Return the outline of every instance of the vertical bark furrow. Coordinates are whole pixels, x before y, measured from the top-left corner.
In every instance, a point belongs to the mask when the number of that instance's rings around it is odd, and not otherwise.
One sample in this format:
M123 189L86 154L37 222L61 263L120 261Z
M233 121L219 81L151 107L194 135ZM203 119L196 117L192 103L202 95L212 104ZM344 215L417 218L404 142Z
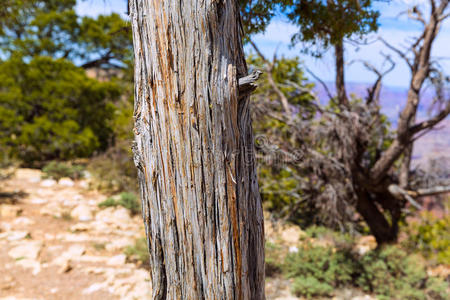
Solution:
M186 1L132 0L130 6L135 52L135 161L138 168L145 226L149 246L154 299L264 299L263 229L261 205L254 166L251 122L247 98L238 103L237 78L247 74L238 25L239 18L235 1Z

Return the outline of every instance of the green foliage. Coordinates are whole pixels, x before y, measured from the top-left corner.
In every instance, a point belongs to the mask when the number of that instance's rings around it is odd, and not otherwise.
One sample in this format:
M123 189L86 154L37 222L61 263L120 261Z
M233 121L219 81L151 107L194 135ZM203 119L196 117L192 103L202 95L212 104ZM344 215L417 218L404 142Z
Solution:
M117 199L113 197L111 197L100 203L99 204L98 206L102 208L103 207L110 207L121 206L129 210L131 214L135 215L136 214L140 213L141 209L141 205L140 201L136 195L132 193L130 193L124 192L119 195Z
M345 38L349 38L356 35L360 38L370 32L377 30L379 13L372 8L372 0L363 0L359 1L347 0L333 0L329 1L313 0L288 0L283 3L284 11L291 22L299 27L299 31L292 38L292 42L295 44L299 42L308 42L314 45L319 44L320 48L328 48L329 45L335 45L341 42ZM319 55L320 50L311 54Z
M87 17L83 17L80 26L80 34L77 36L79 45L84 49L84 53L80 53L80 58L86 61L85 67L102 67L106 68L115 67L121 68L126 67L131 71L132 57L132 40L131 31L128 24L116 13L107 16L101 15L94 19Z
M326 283L320 281L314 277L310 276L303 276L299 277L296 277L293 282L292 286L292 290L296 295L300 295L304 296L309 299L316 297L331 296L333 291L334 290L332 286Z
M375 293L379 299L446 299L447 287L446 283L438 278L427 276L424 260L419 255L410 255L396 246L390 246L380 249L373 250L361 256L354 252L348 247L328 247L316 246L306 242L298 252L288 254L284 266L284 271L287 276L294 279L292 288L295 294L309 298L323 296L332 296L334 289L347 287L360 288L366 292Z
M25 63L20 57L16 57L0 64L0 145L8 148L11 154L29 164L38 161L57 159L65 160L77 157L86 157L92 155L94 151L106 149L110 142L113 132L111 123L114 116L115 108L112 101L120 96L119 86L111 82L101 82L87 77L83 69L77 67L67 60L61 59L55 60L48 57L34 57L29 63Z
M338 232L327 227L321 226L312 225L307 228L305 232L307 236L314 239L331 241L331 243L341 249L346 249L348 250L352 248L354 243L354 237L347 233Z
M277 245L270 242L266 242L265 245L265 274L267 277L271 277L282 272L283 260L282 261L283 257L282 249Z
M118 202L118 205L120 205L128 209L133 215L138 214L141 210L141 205L140 201L136 195L132 193L120 193L120 198Z
M243 32L246 34L245 38L248 39L250 35L262 32L264 32L266 28L269 24L271 19L274 15L274 11L276 7L278 1L254 0L239 0L239 6L240 6L243 29Z
M149 255L146 238L140 238L135 241L135 245L134 246L130 246L125 249L125 256L126 254L128 260L135 261L137 261L144 265L148 266L149 264Z
M429 278L425 269L425 264L420 256L414 255L409 255L404 251L394 246L389 246L379 250L375 250L368 253L360 258L361 269L361 273L356 280L357 285L367 291L371 291L380 296L380 299L430 299L431 295L435 299L446 299L446 283L436 278Z
M42 170L44 173L44 178L52 178L58 180L64 177L68 177L72 179L79 179L83 177L84 173L84 166L80 165L74 165L70 163L52 161L44 166Z
M97 205L101 208L112 207L116 207L118 204L116 200L114 198L110 197L108 198Z
M33 1L15 0L7 0L8 2L4 11L4 15L0 17L0 48L5 54L18 53L30 57L38 55L72 58L72 54L75 48L74 41L79 33L76 14L74 8L77 0L37 0Z
M96 19L88 17L80 18L75 11L76 0L36 0L32 1L14 0L8 0L5 11L0 11L0 50L8 57L18 53L24 57L31 58L35 56L48 56L54 58L63 58L75 61L80 61L87 67L123 67L130 62L132 54L132 39L128 24L117 14L106 16L101 15Z
M418 220L413 220L401 229L406 233L406 237L403 243L406 249L413 249L435 262L450 265L450 217L447 213L443 218L438 218L427 212L422 212ZM450 205L447 203L448 209Z
M111 147L105 152L91 159L87 168L94 178L93 185L97 189L106 191L110 193L115 193L124 191L131 192L137 192L138 188L137 177L137 171L133 161L130 144L125 140L118 140L115 146ZM127 134L132 133L131 129Z
M343 248L336 252L335 249L308 245L301 249L296 253L292 253L287 256L285 265L288 277L295 278L297 288L301 287L301 281L305 281L303 286L307 290L295 290L296 294L308 296L311 290L316 290L317 294L322 289L322 293L313 295L315 296L323 296L328 295L331 289L351 284L356 268L356 263L353 256L349 250Z

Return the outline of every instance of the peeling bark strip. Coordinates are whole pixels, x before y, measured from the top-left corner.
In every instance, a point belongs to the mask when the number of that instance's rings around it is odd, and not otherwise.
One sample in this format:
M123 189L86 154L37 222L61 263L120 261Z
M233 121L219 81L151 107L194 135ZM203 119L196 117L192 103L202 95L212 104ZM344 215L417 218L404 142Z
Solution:
M264 299L264 248L263 215L256 177L248 97L238 97L238 79L247 75L239 28L239 18L236 1L228 0L217 1L181 0L130 0L130 7L135 57L135 130L134 159L138 170L144 218L150 255L153 295L153 299Z

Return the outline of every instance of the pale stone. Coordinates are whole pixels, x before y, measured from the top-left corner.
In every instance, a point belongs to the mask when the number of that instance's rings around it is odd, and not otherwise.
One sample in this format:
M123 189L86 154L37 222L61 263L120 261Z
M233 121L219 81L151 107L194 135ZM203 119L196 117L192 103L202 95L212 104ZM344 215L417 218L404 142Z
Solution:
M41 181L41 177L32 177L28 179L29 182L34 183L39 183Z
M15 175L14 177L20 181L24 181L25 180L29 181L31 180L33 181L37 179L35 178L41 178L42 173L40 170L36 169L22 168L20 168L15 171Z
M105 249L108 251L112 252L116 251L121 250L129 246L134 244L134 241L130 238L119 238L111 240L111 243L106 244Z
M126 255L124 254L121 254L114 256L109 259L108 258L107 264L110 265L124 265L126 262Z
M445 279L449 278L450 274L450 267L445 265L439 265L435 267L428 270L427 269L427 273L429 276L433 276L440 277L444 279Z
M41 264L37 261L33 259L29 259L25 258L26 259L21 259L16 262L16 264L22 266L23 268L27 268L32 269L32 273L34 276L41 272Z
M1 204L3 205L0 205L0 216L3 217L15 217L21 213L22 211L23 210L19 207L14 205L5 204Z
M86 189L90 188L89 187L89 182L86 180L82 180L78 182L78 184L81 188Z
M66 177L59 179L58 184L58 185L66 187L72 187L76 184L74 182L71 178Z
M40 214L44 216L49 215L47 216L52 216L58 218L60 218L62 215L62 208L56 203L53 202L49 203L40 209Z
M59 270L58 268L58 273L61 274L66 273L73 269L72 260L76 260L82 256L85 252L86 250L84 246L82 245L72 245L68 250L64 252L60 255L54 260L53 260L52 264L60 266Z
M69 259L66 260L61 264L59 269L58 270L58 274L61 274L66 273L72 270L73 268L71 264L71 260Z
M12 225L9 223L5 222L1 222L0 225L0 231L11 231L12 229Z
M41 250L42 246L42 242L40 241L27 241L29 242L24 242L13 248L8 252L8 255L14 259L28 258L29 259L36 259L38 256Z
M365 296L360 296L352 297L351 300L372 300L376 299L369 295L363 295Z
M16 241L21 240L27 237L28 234L29 236L29 232L27 231L10 231L7 238L10 241Z
M55 235L53 234L45 233L44 235L44 239L47 240L53 240L55 239Z
M29 200L26 202L33 204L37 204L37 205L41 204L45 204L49 201L48 200L40 198L33 198Z
M25 226L34 224L35 222L29 218L25 217L20 217L16 218L13 222L13 224L18 225L23 225Z
M289 245L297 245L301 237L305 235L305 233L297 226L289 226L289 227L282 229L281 232L280 236L283 241Z
M371 235L367 235L369 236L364 236L358 239L358 240L355 246L356 250L356 251L359 255L363 255L368 252L376 248L377 246L377 244L375 238Z
M298 247L294 246L290 246L292 247L289 247L289 252L292 253L297 253L299 251Z
M80 257L75 260L82 262L99 263L104 263L108 261L108 257L102 256L96 256L84 255Z
M87 294L91 294L102 289L106 288L106 284L104 283L94 283L87 288L83 289L82 294L87 295Z
M51 187L55 185L56 185L57 182L53 179L46 179L42 181L41 180L40 186L45 187Z
M84 204L80 204L71 211L71 215L72 217L77 219L80 221L89 221L93 219L93 216L92 211L90 207Z

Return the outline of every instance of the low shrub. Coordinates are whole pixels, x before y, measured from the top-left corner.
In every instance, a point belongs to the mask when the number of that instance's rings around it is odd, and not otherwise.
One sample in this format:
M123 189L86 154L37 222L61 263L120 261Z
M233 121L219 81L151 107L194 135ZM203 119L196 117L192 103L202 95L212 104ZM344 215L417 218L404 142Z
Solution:
M448 214L441 218L437 218L429 212L422 212L419 219L414 221L410 221L407 225L403 226L403 232L406 233L406 239L402 241L405 249L413 249L415 251L420 253L435 263L450 264L450 215ZM447 211L450 210L450 201L447 200Z
M125 192L120 194L120 199L118 200L118 204L128 209L134 215L140 213L141 209L141 205L140 201L136 195L132 193Z
M44 174L43 178L52 178L58 180L64 177L68 177L72 179L79 179L83 177L84 171L84 166L78 165L74 165L69 163L63 162L52 161L45 165L42 170Z
M110 207L121 206L129 210L132 215L135 215L141 212L141 206L140 201L136 195L132 193L125 192L120 194L117 198L111 197L102 202L97 205L100 207Z
M131 150L131 142L123 141L117 143L114 147L110 147L107 151L91 159L87 168L93 176L93 180L92 184L94 188L110 193L131 192L136 193L138 190L137 171L133 161Z
M409 255L404 251L394 246L387 246L380 250L375 250L368 253L360 258L361 270L356 281L356 285L366 291L372 292L378 295L380 299L409 299L414 300L437 299L446 299L446 283L438 278L428 277L423 259L417 255Z
M286 257L285 270L288 277L293 278L295 283L292 290L298 295L309 297L314 296L327 296L335 288L341 287L352 283L353 278L356 274L358 267L354 256L348 249L341 249L337 250L329 247L314 246L308 243L296 253L291 253Z
M294 279L292 289L295 294L309 298L314 297L324 297L332 295L334 289L346 287L359 288L367 292L376 294L379 299L407 299L416 300L437 299L446 299L448 288L445 282L438 278L428 276L425 267L425 261L418 255L410 255L398 247L394 246L388 246L381 249L373 250L361 256L346 247L342 248L316 246L306 243L299 252L289 254L284 265L284 271L287 276Z
M138 262L138 263L149 267L149 255L146 238L145 237L136 240L134 245L132 246L128 246L125 250L125 256L126 254L128 260Z
M265 245L265 274L267 277L271 277L277 274L278 274L282 273L283 265L283 255L281 247L277 245L270 242L266 242Z

